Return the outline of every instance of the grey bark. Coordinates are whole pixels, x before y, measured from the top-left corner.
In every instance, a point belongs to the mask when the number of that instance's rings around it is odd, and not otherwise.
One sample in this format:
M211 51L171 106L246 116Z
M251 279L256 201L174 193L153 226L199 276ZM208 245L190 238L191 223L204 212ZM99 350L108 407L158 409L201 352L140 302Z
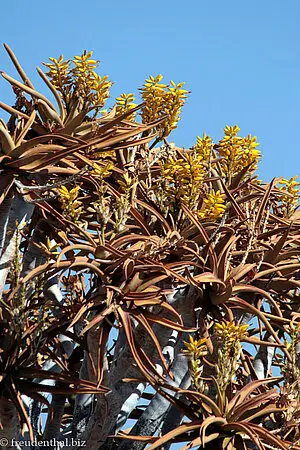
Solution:
M90 417L92 412L94 401L95 396L91 394L82 394L76 396L72 426L72 435L75 439L79 435L80 435L86 430L88 423ZM83 360L80 371L80 378L89 380L88 359L87 352L85 351Z
M132 435L154 435L163 423L167 416L170 406L170 402L160 394L156 393L150 403L132 429L130 433ZM174 380L170 379L168 381L170 385L186 389L190 386L190 377L188 359L182 352L183 346L183 341L188 340L188 335L185 333L177 340L175 350L175 356L173 364L171 364L171 369L174 376ZM177 304L177 309L181 314L184 324L188 327L192 326L192 319L191 310L193 312L196 295L194 288L190 287L187 292L184 289L185 296L179 298ZM142 450L147 444L140 442L125 441L119 446L120 450ZM169 395L175 395L170 390Z
M98 449L105 441L108 435L114 428L122 406L126 400L136 389L138 383L124 383L121 378L128 377L140 377L138 370L134 367L133 360L129 346L126 343L122 351L119 352L118 358L114 360L110 369L106 374L106 384L112 391L106 396L97 396L97 402L94 414L90 421L89 426L81 439L87 439L88 445L90 449ZM137 342L144 348L146 339L145 332L142 328L138 326L135 332ZM90 344L95 346L98 340L92 339Z
M275 347L269 346L260 346L258 351L255 356L253 363L253 366L256 373L258 379L263 379L267 377L271 368L272 362L274 355L275 351ZM263 341L274 342L274 338L267 333L264 333Z
M24 199L16 194L6 197L0 207L0 299L3 295L3 292L5 288L8 275L10 269L16 254L16 238L17 234L16 223L20 225L29 220L33 212L34 207L23 200ZM12 438L17 436L18 429L17 425L18 421L16 409L12 404L8 403L5 397L1 396L0 399L0 418L3 428L0 432L0 437L8 439L9 444Z
M167 416L168 411L171 403L166 398L159 394L156 394L133 428L130 434L135 435L153 435L159 428ZM190 383L189 379L186 383L188 371L189 372L187 357L183 354L179 352L172 366L172 371L174 375L174 380L168 380L171 385L183 388L187 388ZM119 447L120 450L141 450L145 448L147 444L139 441L134 442L128 441L124 441ZM173 395L173 392L169 391L169 394Z

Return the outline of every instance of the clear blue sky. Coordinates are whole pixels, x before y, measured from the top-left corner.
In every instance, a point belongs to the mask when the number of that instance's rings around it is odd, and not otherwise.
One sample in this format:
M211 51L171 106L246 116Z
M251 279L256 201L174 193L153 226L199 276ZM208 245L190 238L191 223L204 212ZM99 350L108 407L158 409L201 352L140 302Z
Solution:
M291 176L299 172L300 78L300 0L185 0L119 1L73 0L44 2L35 0L2 1L1 8L1 41L6 42L12 47L28 72L35 79L34 67L51 56L57 56L62 53L68 58L86 49L95 50L95 56L101 60L101 74L108 74L115 83L111 95L116 96L122 92L136 92L148 75L162 73L167 80L186 81L187 88L192 91L178 129L170 139L179 145L192 146L197 136L205 131L216 140L221 137L223 128L226 124L239 124L242 134L250 133L258 136L263 156L259 172L261 177L268 181L272 176ZM8 101L13 98L5 81L0 79L0 94L2 100ZM0 68L13 72L4 50L0 50Z

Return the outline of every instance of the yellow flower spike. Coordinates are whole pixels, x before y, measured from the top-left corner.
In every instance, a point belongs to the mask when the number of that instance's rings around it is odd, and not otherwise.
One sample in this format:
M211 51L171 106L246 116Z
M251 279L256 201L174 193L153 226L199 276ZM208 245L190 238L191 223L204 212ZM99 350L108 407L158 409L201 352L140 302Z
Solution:
M93 164L93 169L91 172L91 174L102 179L107 177L110 176L112 170L114 166L113 165L111 162L107 162L105 166L101 166L96 163Z
M186 348L187 349L183 350L184 353L197 355L197 357L206 355L207 353L206 340L205 338L197 339L194 340L192 336L190 334L189 338L190 342L184 342L184 344Z
M138 104L134 103L135 99L134 95L131 93L127 94L126 93L119 95L121 96L116 98L116 113L118 114L122 114L137 106L137 105ZM137 113L134 113L129 116L128 116L127 120L133 120L136 114Z
M220 393L225 393L229 384L235 382L236 372L239 366L239 362L241 346L240 341L249 334L247 333L248 325L239 325L232 321L225 321L220 323L216 323L214 326L215 334L221 345L218 350L218 358L216 370L217 370L217 377L216 379Z
M204 168L201 159L197 155L196 157L191 154L186 154L186 160L181 158L177 160L171 158L165 163L161 165L162 169L162 177L169 182L166 188L169 193L178 198L186 204L190 206L196 201L201 191L204 174Z
M249 174L256 170L258 162L260 158L260 152L257 148L259 144L256 140L257 140L256 136L239 137L237 134L240 130L237 125L231 126L227 125L224 130L224 136L216 146L220 158L221 156L220 164L224 172L226 177L230 178L245 168L249 166Z
M76 221L78 221L82 211L82 207L81 202L77 200L79 192L80 186L76 186L69 191L65 186L61 186L61 187L56 189L59 195L59 201L61 202L63 211L67 218Z
M296 181L297 175L288 179L282 178L279 182L280 185L278 190L282 193L277 197L281 204L281 208L283 212L286 217L290 217L298 206L300 197L300 182Z
M50 78L51 82L56 89L61 93L67 92L71 83L69 61L63 61L63 55L60 55L58 59L52 58L50 56L49 60L53 63L44 63L44 65L50 70L46 75Z
M192 384L195 390L202 393L206 392L207 388L204 383L201 377L203 368L202 365L202 357L207 355L208 351L205 338L199 339L195 339L191 336L189 336L189 342L184 342L186 349L183 350L183 353L190 357L190 371L192 380Z
M62 196L68 195L69 193L68 189L63 185L64 186L59 187L58 189L58 193Z
M125 193L126 194L130 193L130 192L135 185L136 185L137 181L136 177L130 176L131 175L127 172L126 171L123 175L123 180L119 180L119 184L122 188Z
M204 133L202 138L199 136L197 136L197 142L195 148L196 153L198 154L203 161L208 161L211 155L211 153L213 142L210 136L208 136Z
M94 71L99 65L99 61L92 58L92 52L84 51L83 55L76 55L72 61L64 61L62 54L58 59L50 58L51 63L44 64L50 69L46 75L50 78L51 82L60 93L67 108L73 96L80 96L82 100L81 109L93 105L98 107L102 107L109 96L109 90L112 84L109 80L107 76L101 77ZM73 62L73 68L69 65Z
M248 325L241 325L237 324L237 325L233 322L222 322L220 323L216 323L214 327L215 327L215 329L216 335L218 339L224 342L227 340L231 340L232 342L236 341L240 341L242 338L247 336L248 335L247 331L248 327Z
M188 91L180 88L185 84L183 82L176 85L172 79L169 85L160 83L163 77L160 73L157 77L150 76L146 81L141 89L143 101L146 103L142 111L142 123L149 123L161 117L166 116L166 120L157 128L161 137L167 137L173 129L175 129L180 118L181 109L185 102Z
M222 216L224 213L226 209L225 201L224 199L224 195L219 192L221 191L215 191L213 188L210 193L207 194L205 199L204 200L205 207L200 211L198 211L198 218L201 219L215 219Z

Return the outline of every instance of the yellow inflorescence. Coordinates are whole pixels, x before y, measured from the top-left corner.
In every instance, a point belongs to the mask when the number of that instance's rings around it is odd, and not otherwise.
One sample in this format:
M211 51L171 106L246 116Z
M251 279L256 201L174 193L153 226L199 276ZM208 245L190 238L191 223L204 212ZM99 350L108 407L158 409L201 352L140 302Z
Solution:
M122 179L118 181L120 186L125 194L129 193L134 186L136 185L137 181L137 179L133 176L132 176L127 172L126 171L123 175L123 179Z
M82 212L82 206L81 201L77 200L79 192L80 187L77 186L69 191L65 186L63 186L57 189L59 196L59 201L61 202L63 211L67 218L71 219L77 222Z
M92 59L92 52L85 51L82 55L73 57L75 58L72 60L73 68L70 67L71 61L64 61L61 55L58 60L54 58L49 58L51 63L44 64L50 69L47 75L53 84L61 93L66 103L68 103L74 96L79 99L81 99L81 107L87 107L91 105L102 107L109 96L109 90L112 84L107 75L102 77L95 72L95 70L99 65L99 61Z
M240 341L248 335L247 330L249 325L242 325L236 324L232 321L225 322L217 323L214 326L215 332L217 339L222 345L218 351L218 359L216 368L217 372L217 381L221 395L225 394L227 387L230 383L234 382L239 365L239 360L241 349Z
M154 121L158 119L162 116L163 106L163 99L166 85L159 82L163 79L163 76L160 74L155 77L151 76L147 79L145 83L141 89L143 101L146 103L142 110L142 122L146 124Z
M252 137L249 135L246 137L242 137L236 136L240 129L237 125L233 126L226 126L224 130L224 136L218 144L217 149L219 156L222 158L220 162L222 168L226 176L232 176L239 172L250 164L249 171L253 171L257 168L257 164L260 158L260 152L257 148L259 144L256 141L256 136Z
M182 107L185 103L188 91L184 89L183 90L184 82L177 84L171 80L169 86L160 82L164 77L160 74L155 77L151 76L146 81L141 89L143 101L145 102L142 112L142 122L146 124L166 116L166 119L157 127L160 137L167 137L177 126Z
M204 161L209 161L209 160L211 156L212 147L213 143L212 138L204 133L202 138L199 136L197 136L197 142L195 148L195 150L197 154Z
M181 158L176 160L177 159L170 158L163 166L162 171L162 175L169 183L169 189L174 192L175 196L179 197L185 201L194 199L199 193L204 176L204 171L202 162L199 157L194 158L192 154L187 154L185 159Z
M205 207L202 210L198 212L198 218L201 219L216 219L222 216L223 215L226 208L225 202L223 193L222 195L219 190L215 191L213 188L210 193L209 192L204 200Z
M279 196L279 200L281 201L284 208L287 216L295 211L293 210L299 205L300 192L299 185L300 187L300 182L296 181L297 175L289 179L281 178L283 179L278 183L282 185L278 189L283 193Z
M59 55L61 56L57 59L51 57L48 59L52 62L43 64L50 69L47 74L51 81L54 87L62 93L68 93L69 88L71 83L70 68L70 61L65 61L63 55Z
M110 161L103 166L101 166L96 163L93 164L93 169L90 174L102 180L103 179L109 176L113 167L113 165Z
M78 186L77 186L69 191L65 186L62 186L57 189L60 196L60 199L63 204L75 201L77 199L80 187Z
M116 99L116 113L119 115L129 111L137 106L136 102L135 104L135 99L134 94L130 93L126 94L125 92L118 97ZM134 111L127 119L129 120L133 120L136 114Z
M108 76L100 77L95 71L99 64L99 61L91 59L93 52L85 52L80 56L75 56L73 62L75 66L72 71L75 87L75 91L89 104L95 105L102 107L109 96L109 90L112 84L108 79Z
M46 74L55 88L61 93L65 101L68 102L70 99L70 94L72 83L71 71L70 66L70 61L64 59L62 54L58 59L50 57L49 59L52 63L43 63L50 70Z
M223 342L234 342L239 341L244 337L248 335L247 331L248 327L248 325L241 325L237 324L237 325L232 321L228 322L215 323L215 329L217 338Z
M54 58L49 58L51 63L43 64L49 68L48 76L51 80L53 86L61 92L69 86L71 82L70 73L70 61L65 61L62 54L58 59Z
M166 120L162 126L162 131L161 135L166 138L173 130L177 128L177 125L180 119L181 110L186 100L188 90L182 89L185 83L183 82L176 84L171 80L167 91L165 95L164 102L164 112L167 116Z
M190 334L189 338L190 342L184 342L186 349L182 351L187 354L194 355L195 359L206 355L208 351L207 350L206 342L205 338L199 339L194 339Z
M207 387L201 377L203 369L202 357L207 355L208 351L205 338L199 339L195 339L191 336L189 336L190 342L184 342L186 349L182 351L190 357L190 368L193 387L199 392L206 392Z

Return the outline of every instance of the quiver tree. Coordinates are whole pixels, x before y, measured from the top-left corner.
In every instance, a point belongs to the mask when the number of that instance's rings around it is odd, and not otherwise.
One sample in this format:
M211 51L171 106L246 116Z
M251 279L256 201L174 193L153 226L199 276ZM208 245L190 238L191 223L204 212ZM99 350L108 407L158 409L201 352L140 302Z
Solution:
M205 133L191 149L178 148L166 139L178 123L181 110L188 93L181 83L162 84L162 75L148 78L141 89L142 104L136 105L133 94L121 94L111 108L104 110L111 85L108 77L96 74L98 63L88 51L70 61L50 58L46 74L38 68L38 73L50 90L57 106L36 90L9 47L5 47L22 81L17 80L2 72L2 76L11 84L16 97L14 106L0 104L10 117L0 123L1 154L0 167L1 234L0 277L1 301L0 400L1 436L12 446L12 439L21 440L82 439L91 448L123 449L168 448L174 443L183 441L182 447L237 449L298 448L299 432L299 245L298 184L295 177L289 180L277 178L267 185L257 179L256 171L260 156L255 136L240 137L238 126L226 126L222 140L216 144Z

